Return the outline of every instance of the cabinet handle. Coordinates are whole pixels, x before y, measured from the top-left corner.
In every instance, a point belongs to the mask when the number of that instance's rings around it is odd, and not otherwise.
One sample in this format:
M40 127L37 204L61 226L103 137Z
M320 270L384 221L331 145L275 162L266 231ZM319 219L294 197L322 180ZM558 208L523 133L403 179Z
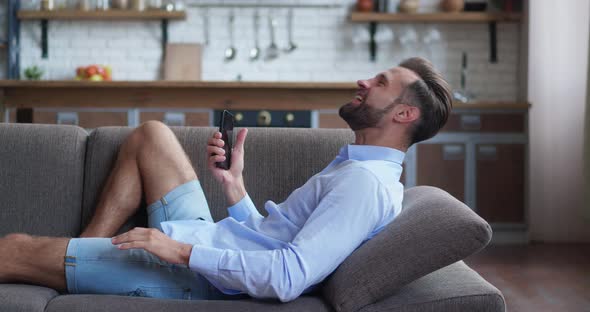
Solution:
M164 120L163 121L166 125L171 126L184 126L185 124L185 114L181 112L180 113L176 112L166 112L164 116Z
M57 124L59 124L78 125L79 123L78 113L76 112L58 112L57 115Z
M497 146L493 145L481 145L479 146L478 147L478 159L483 160L497 160Z
M463 160L464 158L465 153L465 149L463 145L457 144L446 144L444 145L443 146L443 160Z
M272 119L271 113L269 111L263 110L258 113L257 121L257 125L260 126L270 126Z
M469 115L463 114L465 115L461 115L461 128L464 130L480 130L481 128L481 116L479 115Z

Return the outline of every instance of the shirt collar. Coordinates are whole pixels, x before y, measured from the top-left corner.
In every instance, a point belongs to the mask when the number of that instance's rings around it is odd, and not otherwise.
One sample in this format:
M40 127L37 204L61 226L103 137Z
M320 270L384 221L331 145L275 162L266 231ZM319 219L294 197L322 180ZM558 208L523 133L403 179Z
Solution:
M378 160L391 161L397 163L401 165L405 157L405 153L399 150L392 148L380 146L368 145L360 145L348 144L350 145L343 146L340 150L338 157L342 159L343 161L348 160L357 160L361 161L372 160Z

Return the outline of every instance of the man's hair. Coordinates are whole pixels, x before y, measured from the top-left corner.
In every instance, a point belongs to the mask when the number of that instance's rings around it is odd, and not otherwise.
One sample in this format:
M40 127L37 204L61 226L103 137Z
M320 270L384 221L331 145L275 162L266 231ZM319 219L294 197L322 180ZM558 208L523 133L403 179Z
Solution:
M436 71L431 63L425 59L418 57L414 57L401 62L399 66L410 70L416 73L420 79L406 86L397 100L398 102L414 106L419 108L421 113L420 119L416 121L410 129L409 138L409 145L426 140L434 136L444 126L448 119L452 106L452 102L451 89L449 85L444 79L441 74Z

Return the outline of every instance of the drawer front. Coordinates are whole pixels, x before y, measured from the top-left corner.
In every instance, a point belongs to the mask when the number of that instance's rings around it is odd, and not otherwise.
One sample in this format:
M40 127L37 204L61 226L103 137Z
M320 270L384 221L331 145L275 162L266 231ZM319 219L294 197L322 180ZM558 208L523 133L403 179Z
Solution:
M47 111L33 110L33 123L42 124L70 124L77 125L84 128L91 129L104 126L128 126L128 116L126 112L69 112L65 111L61 112Z
M459 114L451 114L447 123L441 131L448 132L496 132L505 133L509 132L516 133L520 133L525 132L525 114L491 113L474 114L463 113Z
M490 222L513 223L523 223L525 220L524 203L525 177L525 144L482 144L477 146L477 211L481 217Z
M161 121L171 126L210 126L210 112L140 112L140 122L143 122L151 120L156 120Z
M319 116L319 128L349 128L347 123L337 114L339 113L320 113Z
M426 185L435 186L445 190L461 201L465 201L465 145L461 144L419 144L417 147L417 185Z

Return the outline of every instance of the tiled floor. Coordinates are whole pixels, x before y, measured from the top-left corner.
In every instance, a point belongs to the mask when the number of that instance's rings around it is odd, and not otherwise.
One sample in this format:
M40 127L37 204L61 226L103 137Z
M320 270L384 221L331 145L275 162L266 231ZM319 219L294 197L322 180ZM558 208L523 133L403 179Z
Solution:
M508 311L513 312L536 311L534 312L553 311L575 312L582 311L590 312L590 244L533 244L524 246L490 246L481 252L466 259L465 262L478 272L504 294Z

